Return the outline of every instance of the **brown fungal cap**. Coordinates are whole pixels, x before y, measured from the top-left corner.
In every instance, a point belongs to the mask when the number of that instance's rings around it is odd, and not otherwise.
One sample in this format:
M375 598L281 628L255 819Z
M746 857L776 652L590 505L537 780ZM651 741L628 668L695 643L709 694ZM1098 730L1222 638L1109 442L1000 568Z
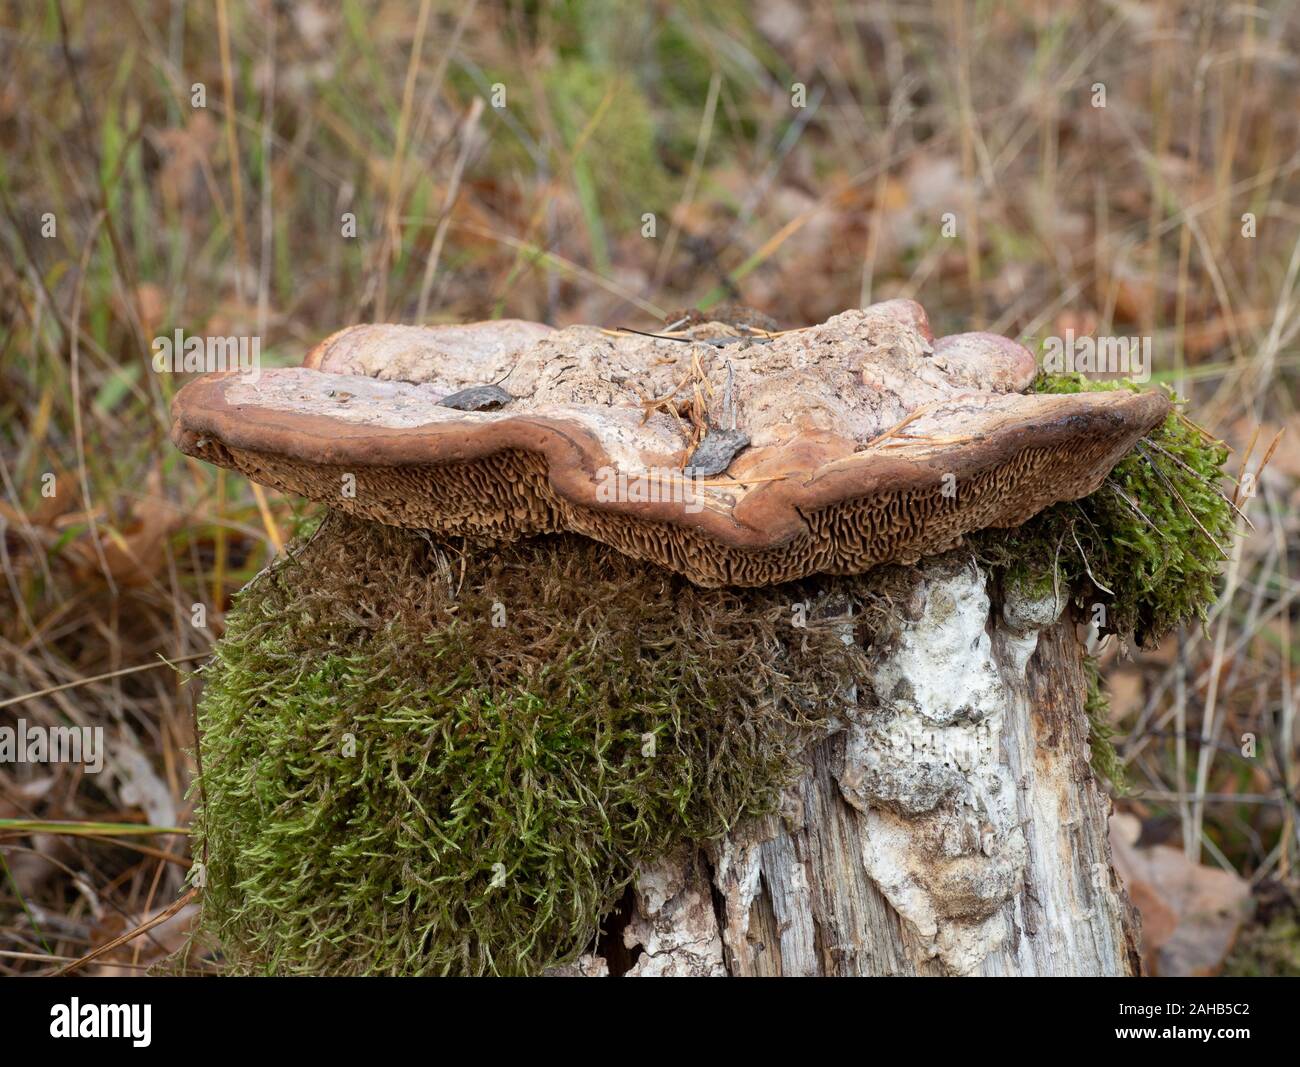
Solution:
M682 573L703 585L765 585L814 573L858 573L885 562L907 562L947 549L972 530L1017 525L1052 503L1092 493L1112 467L1170 408L1164 394L1115 391L1066 395L1023 395L1035 372L1034 358L1019 344L984 333L934 339L919 305L891 300L801 330L767 334L709 322L666 337L577 326L555 331L527 322L497 322L454 327L354 326L314 348L304 367L264 370L258 378L216 374L186 385L175 400L173 438L184 452L241 471L255 480L393 525L504 539L568 529ZM498 403L445 406L446 398L486 387Z

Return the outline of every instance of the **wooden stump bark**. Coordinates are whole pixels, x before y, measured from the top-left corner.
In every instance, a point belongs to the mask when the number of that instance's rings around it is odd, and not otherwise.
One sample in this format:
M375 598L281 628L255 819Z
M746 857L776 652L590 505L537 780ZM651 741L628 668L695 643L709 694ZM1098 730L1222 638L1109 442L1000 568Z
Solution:
M779 813L747 822L719 841L677 852L639 871L619 951L586 957L564 971L574 973L639 975L1130 975L1139 969L1136 916L1111 865L1107 831L1109 799L1089 768L1086 682L1075 627L1052 597L1037 601L1009 597L995 617L984 573L969 559L946 557L917 567L916 582L897 631L870 649L874 693L849 693L839 728L804 754L804 771L785 793Z

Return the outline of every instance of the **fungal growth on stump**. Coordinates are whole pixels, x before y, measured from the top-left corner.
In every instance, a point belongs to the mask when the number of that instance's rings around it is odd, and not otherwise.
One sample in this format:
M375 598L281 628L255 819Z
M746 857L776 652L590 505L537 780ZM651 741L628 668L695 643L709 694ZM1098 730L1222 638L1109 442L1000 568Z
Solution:
M258 379L216 375L189 386L176 400L177 445L191 455L239 470L256 480L384 523L500 540L557 532L575 532L709 586L761 586L818 573L853 574L947 550L972 530L1018 525L1051 503L1083 497L1170 409L1163 393L1025 394L1035 374L1034 358L1020 345L987 334L966 334L935 340L918 304L893 301L840 314L813 328L762 336L701 323L682 336L664 337L577 327L551 332L522 322L434 328L362 325L335 335L309 356L305 367L266 370ZM355 494L340 492L347 475L355 479Z
M503 322L437 327L357 326L332 335L298 367L198 379L176 397L173 439L183 451L328 506L321 523L240 593L206 678L200 713L202 779L194 842L205 869L204 919L233 969L263 973L882 974L1132 973L1137 932L1105 842L1108 801L1093 771L1113 765L1075 621L1102 605L1101 632L1144 643L1204 611L1233 522L1217 484L1225 453L1177 413L1168 394L1041 376L1021 345L984 333L934 339L918 305L892 300L792 332L700 320L658 333Z

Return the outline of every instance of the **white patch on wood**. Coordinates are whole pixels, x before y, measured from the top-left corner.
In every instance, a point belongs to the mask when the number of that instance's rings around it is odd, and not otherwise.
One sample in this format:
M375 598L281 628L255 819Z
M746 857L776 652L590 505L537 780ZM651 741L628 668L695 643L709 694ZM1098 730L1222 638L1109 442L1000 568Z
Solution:
M635 883L636 910L624 932L624 943L627 948L641 947L642 953L627 973L627 977L650 976L726 976L722 944L707 877L689 859L689 850L682 849L641 868Z
M746 821L709 846L717 922L675 900L706 901L698 857L686 851L669 861L677 872L654 871L637 898L651 934L635 919L633 940L658 946L640 965L641 973L694 973L690 946L713 945L712 929L720 929L726 972L742 975L849 975L934 974L1115 976L1133 974L1136 957L1132 911L1111 868L1105 833L1108 800L1089 773L1081 650L1052 598L1016 600L994 620L983 576L951 557L922 564L899 626L873 644L872 693L843 711L842 726L807 751L805 771L784 794L780 812ZM706 973L718 973L710 948Z
M759 844L741 843L733 834L718 842L709 850L714 867L714 883L722 894L725 902L726 925L722 934L732 953L741 951L748 933L752 905L759 893L762 867Z
M1002 616L1007 650L1011 656L1016 673L1022 673L1037 647L1040 632L1055 623L1065 606L1063 596L1055 591L1051 594L1039 597L1032 596L1009 584L1004 592L1004 600Z
M877 706L850 726L839 783L846 799L863 813L863 862L885 897L916 932L929 955L938 957L951 972L969 973L1002 944L1009 930L1002 908L1021 887L1027 853L1015 806L1015 781L1002 759L1001 738L1009 699L986 628L990 607L983 574L971 563L946 575L928 574L913 596L913 611L879 661L873 678Z

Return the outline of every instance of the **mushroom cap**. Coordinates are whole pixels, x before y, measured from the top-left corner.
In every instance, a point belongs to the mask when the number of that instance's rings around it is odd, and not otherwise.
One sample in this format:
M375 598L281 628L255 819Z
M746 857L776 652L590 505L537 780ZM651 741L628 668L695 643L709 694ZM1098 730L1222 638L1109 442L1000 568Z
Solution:
M934 339L919 304L896 300L844 312L806 330L740 336L722 324L705 323L674 339L580 326L558 330L517 320L434 327L356 326L336 333L311 351L302 367L206 376L185 386L173 401L173 440L183 452L242 472L253 480L392 525L502 540L568 530L676 571L702 585L762 586L818 573L848 574L945 551L976 529L1017 526L1045 507L1096 491L1113 465L1171 409L1164 393L1121 390L1064 395L1024 394L1035 374L1034 357L1016 342L981 332ZM440 400L482 386L498 386L509 402L442 406ZM714 477L689 477L683 470L697 449L709 459L691 470L724 469Z

